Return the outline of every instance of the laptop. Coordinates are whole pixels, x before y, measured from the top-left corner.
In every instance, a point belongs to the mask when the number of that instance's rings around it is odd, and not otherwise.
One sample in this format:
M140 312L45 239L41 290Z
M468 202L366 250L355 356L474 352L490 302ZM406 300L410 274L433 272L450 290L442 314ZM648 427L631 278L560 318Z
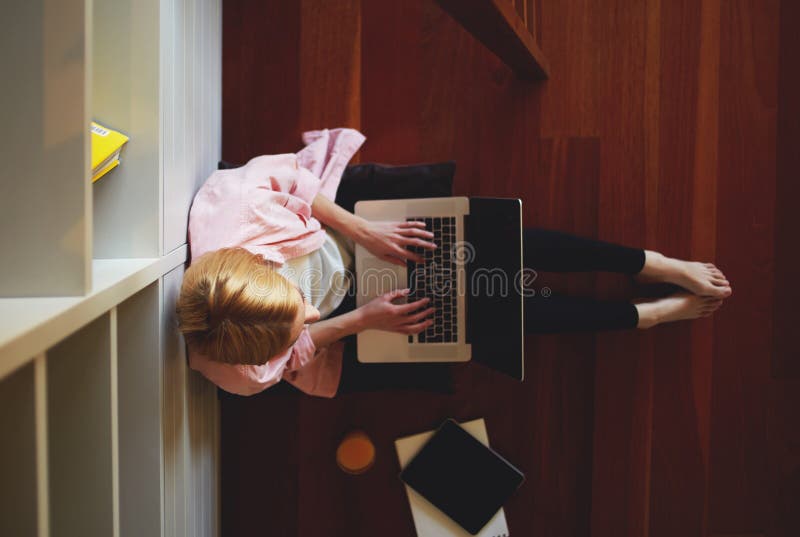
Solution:
M419 334L411 336L387 331L367 330L357 335L357 357L361 363L416 363L476 361L521 381L524 377L523 295L520 289L523 269L521 200L512 198L446 197L393 200L362 201L355 204L355 214L371 221L425 221L427 230L434 233L435 251L414 247L408 248L424 257L425 263L409 261L402 267L376 257L360 245L356 245L356 304L360 306L385 293L400 288L410 288L408 303L427 297L435 311L433 325Z

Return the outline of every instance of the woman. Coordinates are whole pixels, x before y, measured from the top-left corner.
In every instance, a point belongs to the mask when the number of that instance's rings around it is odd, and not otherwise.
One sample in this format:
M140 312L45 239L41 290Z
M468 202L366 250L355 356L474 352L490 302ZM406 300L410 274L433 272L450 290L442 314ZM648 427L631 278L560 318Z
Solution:
M309 394L331 397L337 393L342 373L342 339L369 328L415 334L430 326L432 310L425 299L404 304L408 290L393 291L355 310L341 305L348 285L348 268L352 263L353 242L380 257L404 266L407 259L422 261L409 247L436 248L422 222L377 223L365 221L333 203L342 172L365 138L351 128L304 133L305 148L300 153L257 157L240 168L215 172L197 193L190 215L189 230L193 263L185 273L177 308L179 324L187 342L191 367L228 392L243 395L255 394L284 379ZM530 229L524 232L524 255L534 269L550 271L613 271L681 286L687 291L647 303L602 301L585 298L532 296L525 303L526 333L639 328L710 315L731 292L729 282L714 265L668 258L658 253L575 237L556 232Z

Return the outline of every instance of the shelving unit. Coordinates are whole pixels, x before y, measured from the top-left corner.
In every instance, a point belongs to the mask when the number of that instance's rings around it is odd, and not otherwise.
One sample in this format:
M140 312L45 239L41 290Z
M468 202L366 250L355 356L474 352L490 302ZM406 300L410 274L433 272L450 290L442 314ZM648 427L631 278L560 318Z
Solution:
M0 134L3 174L0 219L0 250L4 254L0 265L0 296L36 296L81 295L91 287L91 190L86 180L90 149L86 130L91 112L91 26L90 5L84 0L65 0L61 2L24 2L16 6L6 21L7 26L0 40L0 61L4 71L0 109L3 124Z
M0 420L6 432L0 445L0 495L3 516L0 516L0 535L36 535L38 522L37 499L37 468L36 447L37 441L34 387L34 364L31 363L5 378L0 386ZM7 517L6 513L15 513Z
M194 193L214 169L220 154L221 100L221 0L193 3L180 0L63 0L20 4L6 17L7 30L0 38L0 66L15 77L4 77L0 142L3 152L0 191L0 400L0 535L214 536L218 534L217 470L218 450L218 410L214 387L187 369L183 345L174 320L174 306L188 253L186 242L187 215ZM91 184L89 123L93 119L131 136L121 155L121 165L96 183Z
M47 356L47 442L48 452L47 467L49 486L50 524L51 536L88 535L114 535L118 512L118 484L114 478L113 449L112 400L116 395L113 388L112 363L116 358L112 343L114 314L106 313L48 351Z
M92 118L126 134L132 139L123 149L121 164L111 175L93 184L93 225L92 232L94 259L155 257L162 253L160 238L161 146L159 84L159 25L151 22L159 20L160 3L156 0L95 0L94 5L92 96Z

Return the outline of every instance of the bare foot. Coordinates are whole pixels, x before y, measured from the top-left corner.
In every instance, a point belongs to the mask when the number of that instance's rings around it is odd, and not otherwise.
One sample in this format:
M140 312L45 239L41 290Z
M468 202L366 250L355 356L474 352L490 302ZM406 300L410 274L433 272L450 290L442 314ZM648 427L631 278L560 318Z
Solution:
M644 329L663 323L684 320L688 320L710 316L719 308L723 301L720 297L699 296L692 293L681 292L653 301L635 303L639 316L639 322L637 327Z
M687 261L667 257L657 252L647 250L645 254L645 264L642 271L634 277L643 283L664 282L675 284L688 290L697 295L719 298L726 298L732 294L730 283L722 272L714 265L710 263Z

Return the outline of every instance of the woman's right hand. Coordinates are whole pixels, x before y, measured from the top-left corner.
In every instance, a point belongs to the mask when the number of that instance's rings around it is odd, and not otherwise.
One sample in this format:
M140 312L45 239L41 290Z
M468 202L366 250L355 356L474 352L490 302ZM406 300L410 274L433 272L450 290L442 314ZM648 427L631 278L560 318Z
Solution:
M428 298L421 299L411 303L395 304L394 300L406 297L410 291L409 289L400 289L385 294L374 299L368 303L354 311L359 314L360 327L362 330L369 329L375 329L410 334L417 334L431 325L433 320L427 318L434 312L434 308L427 308L422 310L429 302Z

